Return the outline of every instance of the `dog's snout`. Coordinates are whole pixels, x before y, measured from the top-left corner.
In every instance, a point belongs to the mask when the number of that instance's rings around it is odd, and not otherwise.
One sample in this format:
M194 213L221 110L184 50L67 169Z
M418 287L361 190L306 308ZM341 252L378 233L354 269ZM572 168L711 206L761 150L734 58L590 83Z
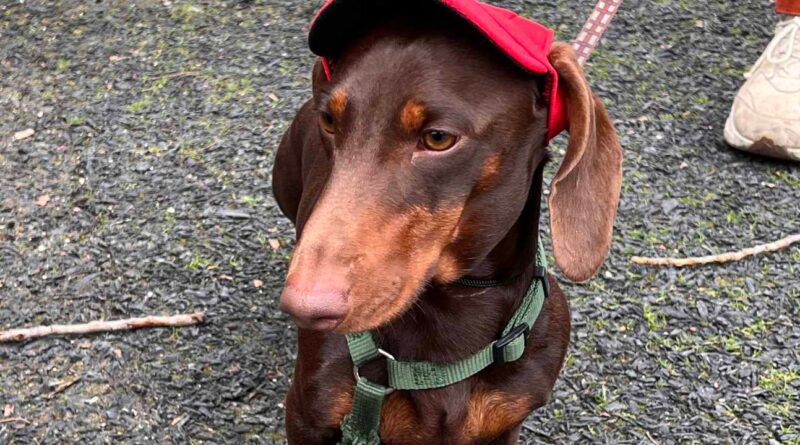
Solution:
M291 278L282 292L280 306L281 310L289 314L300 328L322 331L331 331L335 329L342 323L348 312L347 291L342 286L337 286L332 283L323 283L315 282L308 284L301 283L293 284Z

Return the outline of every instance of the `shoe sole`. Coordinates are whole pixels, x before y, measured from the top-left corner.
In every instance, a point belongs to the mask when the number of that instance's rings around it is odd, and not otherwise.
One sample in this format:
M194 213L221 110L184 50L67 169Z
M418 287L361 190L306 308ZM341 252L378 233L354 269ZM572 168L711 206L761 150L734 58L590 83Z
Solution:
M741 135L736 128L731 114L727 119L724 131L724 137L726 142L733 148L743 151L776 158L795 161L800 161L800 149L794 148L787 148L777 145L770 138L762 138L757 141L753 141Z

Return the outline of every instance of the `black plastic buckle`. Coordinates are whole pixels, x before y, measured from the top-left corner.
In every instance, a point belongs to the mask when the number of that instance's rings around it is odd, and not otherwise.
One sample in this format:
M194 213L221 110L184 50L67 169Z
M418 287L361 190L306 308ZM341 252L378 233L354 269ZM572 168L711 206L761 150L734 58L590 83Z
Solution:
M537 266L534 270L534 278L538 279L542 282L544 293L545 298L549 298L551 287L550 289L550 284L549 280L547 276L547 271L545 267Z
M527 324L523 323L512 329L508 334L497 340L493 346L493 360L495 365L502 365L506 363L504 352L505 348L520 336L523 336L526 348L530 331L530 328Z

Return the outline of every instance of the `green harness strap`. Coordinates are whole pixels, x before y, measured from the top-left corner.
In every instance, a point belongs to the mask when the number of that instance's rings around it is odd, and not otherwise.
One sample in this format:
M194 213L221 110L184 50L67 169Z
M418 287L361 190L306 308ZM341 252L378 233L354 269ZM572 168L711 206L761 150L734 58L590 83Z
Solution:
M519 359L524 353L530 331L539 315L545 299L549 292L546 269L546 260L541 242L539 242L534 280L521 304L503 331L501 338L488 345L472 356L454 363L442 364L427 362L408 362L398 361L392 356L378 347L370 333L366 332L347 335L348 346L354 365L356 384L352 409L341 423L342 438L338 445L380 445L380 416L385 397L396 390L421 390L445 387L466 379L494 364L501 365ZM359 375L358 368L382 357L386 360L389 383L388 387L371 382Z

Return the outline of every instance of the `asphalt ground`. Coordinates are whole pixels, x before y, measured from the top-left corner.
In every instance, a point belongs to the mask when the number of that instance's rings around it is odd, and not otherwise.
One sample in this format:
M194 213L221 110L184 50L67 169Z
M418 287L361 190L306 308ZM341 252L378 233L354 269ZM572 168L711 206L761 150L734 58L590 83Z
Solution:
M309 97L311 59L303 33L318 3L298 0L236 1L0 1L0 329L206 310L210 321L201 327L47 339L0 347L0 418L21 417L28 422L0 422L0 444L285 443L283 403L295 356L295 330L276 305L295 234L270 195L270 171L277 142L301 103ZM630 256L702 255L747 247L798 232L800 167L737 153L720 142L725 119L743 74L767 45L776 19L769 1L628 0L586 70L613 115L625 148L625 182L612 255L598 277L585 284L562 283L572 305L574 332L569 357L550 404L526 420L523 443L702 444L800 444L800 247L724 265L678 270L631 266ZM561 40L575 36L594 1L494 1L555 27ZM19 141L13 135L30 127L35 134ZM564 150L562 138L553 147L556 154Z

